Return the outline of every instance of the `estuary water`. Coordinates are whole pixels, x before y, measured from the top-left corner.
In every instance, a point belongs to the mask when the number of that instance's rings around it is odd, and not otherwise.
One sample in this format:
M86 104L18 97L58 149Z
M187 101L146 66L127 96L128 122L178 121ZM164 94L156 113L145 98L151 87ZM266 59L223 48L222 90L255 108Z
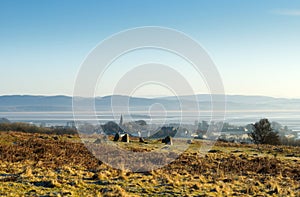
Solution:
M177 111L165 112L154 112L150 113L149 111L135 111L130 112L130 115L119 112L114 113L107 111L97 112L95 117L95 113L81 112L77 118L78 121L88 121L95 118L102 124L112 120L118 122L122 113L125 122L137 120L144 120L148 123L158 124L165 123L176 123L180 122L184 124L195 124L196 121L201 122L202 120L209 121L211 120L211 111L205 111L197 113L193 112L188 112L182 113ZM271 121L275 121L293 130L300 130L300 111L296 110L295 111L291 110L286 111L282 110L274 111L275 110L265 111L259 111L255 110L253 111L227 111L225 114L225 122L235 125L242 126L256 122L262 118L267 118ZM72 110L63 112L59 111L60 112L0 112L0 118L4 117L13 122L27 122L39 125L42 124L49 126L56 125L65 125L69 121L73 121L74 119ZM222 119L222 115L217 113L218 119Z

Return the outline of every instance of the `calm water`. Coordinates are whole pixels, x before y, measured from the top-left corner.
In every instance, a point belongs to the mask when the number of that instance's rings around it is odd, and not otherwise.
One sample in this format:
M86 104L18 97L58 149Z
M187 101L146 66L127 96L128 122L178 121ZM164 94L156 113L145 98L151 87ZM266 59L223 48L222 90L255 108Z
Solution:
M300 111L226 111L225 121L235 125L244 125L255 122L262 118L267 118L271 121L275 121L294 130L300 130ZM0 112L0 117L4 117L14 122L18 121L25 122L30 122L38 124L43 122L52 125L65 125L67 121L73 120L73 112ZM124 117L124 121L140 120L141 118L149 123L159 123L163 122L168 123L177 123L180 119L180 113L176 112L170 112L166 113L160 112L149 114L146 112L131 112L131 117L125 114ZM182 121L184 123L194 124L197 119L199 121L204 120L209 121L211 118L210 112L202 112L198 115L192 112L191 113L187 113L183 116ZM118 121L121 113L115 113L114 117L111 112L102 112L97 114L97 117L100 123L103 123L112 120ZM79 119L83 121L87 121L94 117L92 113L80 113Z

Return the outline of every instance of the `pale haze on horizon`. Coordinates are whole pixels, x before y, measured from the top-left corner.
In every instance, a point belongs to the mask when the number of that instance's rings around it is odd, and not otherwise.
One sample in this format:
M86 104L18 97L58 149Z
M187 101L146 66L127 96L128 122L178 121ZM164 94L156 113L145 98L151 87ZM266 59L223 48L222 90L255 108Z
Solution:
M291 98L300 98L298 87L300 83L300 1L268 0L238 1L234 0L223 2L215 0L211 1L123 1L62 1L19 1L0 1L0 66L1 70L0 79L1 86L0 95L15 95L19 94L42 95L72 95L75 80L81 64L90 51L102 41L108 37L123 30L143 26L160 26L174 29L186 34L198 42L208 53L214 62L222 78L226 94L251 95L258 95ZM121 58L114 63L106 76L96 90L99 96L112 94L114 86L127 70L143 61L149 61L169 63L180 71L191 85L196 93L205 93L209 92L202 78L192 71L187 63L172 55L155 51L144 51ZM134 96L152 96L167 95L171 93L155 86L148 86L135 92Z

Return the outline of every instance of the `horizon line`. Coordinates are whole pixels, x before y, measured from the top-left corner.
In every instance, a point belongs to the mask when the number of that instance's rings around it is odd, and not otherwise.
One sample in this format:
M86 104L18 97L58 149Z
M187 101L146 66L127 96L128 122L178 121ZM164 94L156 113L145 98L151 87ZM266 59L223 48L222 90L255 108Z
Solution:
M158 95L152 96L154 95L144 96L133 96L118 94L109 94L111 95L106 95L91 97L87 97L79 96L77 97L86 98L100 98L114 96L122 96L134 98L142 98L149 99L171 97L176 97L176 95ZM60 97L58 96L66 97L71 97L69 98L76 97L76 96L65 94L0 94L0 97L11 96L23 96L42 97ZM276 99L287 99L291 100L296 99L300 99L300 98L296 97L289 97L291 98L285 97L280 97L264 95L239 94L224 94L225 98L227 96L238 96L257 97L266 97ZM198 94L190 95L178 95L178 97L190 96L203 95L224 95L222 94L218 94L200 93L196 93Z

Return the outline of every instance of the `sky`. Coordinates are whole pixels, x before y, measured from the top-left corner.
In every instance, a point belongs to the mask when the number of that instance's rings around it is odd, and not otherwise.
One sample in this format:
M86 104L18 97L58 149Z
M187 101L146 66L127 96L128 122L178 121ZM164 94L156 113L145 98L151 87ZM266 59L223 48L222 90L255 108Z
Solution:
M214 62L221 76L226 94L253 95L262 95L275 97L300 98L299 86L300 82L300 1L294 0L229 0L225 1L213 0L163 0L113 0L107 1L41 0L0 0L0 7L0 95L28 94L37 95L72 95L77 74L83 61L90 51L106 38L121 31L132 28L144 26L160 26L174 29L183 32L198 42L207 52ZM131 55L131 59L121 59L116 63L116 68L111 70L105 77L106 81L96 87L100 87L99 95L109 95L114 87L110 81L117 82L122 75L117 68L121 65L128 70L137 59L165 58L170 60L171 64L176 64L176 57L172 58L165 53L148 52ZM196 93L207 93L203 80L192 76L192 71L183 68L184 77L189 78ZM146 87L136 92L137 96L153 95L160 92L156 88ZM179 68L180 59L177 63Z

